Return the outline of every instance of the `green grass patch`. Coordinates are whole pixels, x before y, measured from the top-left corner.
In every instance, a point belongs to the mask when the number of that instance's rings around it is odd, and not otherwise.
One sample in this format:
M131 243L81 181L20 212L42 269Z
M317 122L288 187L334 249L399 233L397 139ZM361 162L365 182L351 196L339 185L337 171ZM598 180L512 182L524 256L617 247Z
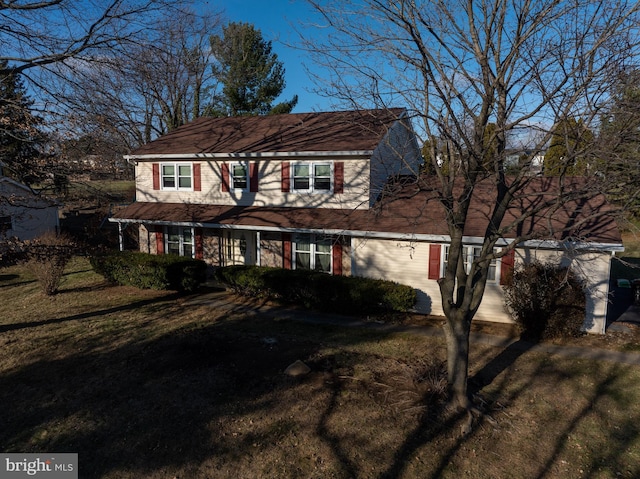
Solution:
M616 256L639 258L640 260L640 237L638 233L638 229L635 225L632 231L627 231L622 234L623 243L625 250L623 253L620 253Z

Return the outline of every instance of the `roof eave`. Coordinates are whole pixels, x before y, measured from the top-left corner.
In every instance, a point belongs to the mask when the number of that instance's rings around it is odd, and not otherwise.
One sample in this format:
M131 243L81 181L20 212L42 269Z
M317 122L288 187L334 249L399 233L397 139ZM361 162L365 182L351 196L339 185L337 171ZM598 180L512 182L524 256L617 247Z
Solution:
M128 161L163 160L205 160L209 159L216 160L239 159L249 158L253 159L266 158L287 158L334 157L370 157L374 150L349 150L345 151L320 151L268 152L234 152L212 153L182 153L158 154L124 155L124 159Z
M451 238L447 235L387 232L382 231L339 229L305 228L230 224L201 222L184 222L149 220L117 218L109 218L110 222L133 223L142 223L163 226L175 226L209 228L220 228L218 229L270 232L305 233L348 236L373 239L384 239L436 243L448 243ZM614 252L621 252L625 250L621 243L559 241L557 240L531 240L521 243L519 247L542 249L583 250ZM471 245L476 244L481 245L485 238L472 236L463 236L463 243ZM496 247L504 247L512 243L513 239L503 238L496 243Z

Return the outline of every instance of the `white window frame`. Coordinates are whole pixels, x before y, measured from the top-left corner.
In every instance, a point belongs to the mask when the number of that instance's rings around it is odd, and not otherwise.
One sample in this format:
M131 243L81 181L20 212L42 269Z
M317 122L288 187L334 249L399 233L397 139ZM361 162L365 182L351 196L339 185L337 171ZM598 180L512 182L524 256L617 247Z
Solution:
M164 250L166 254L175 254L182 256L193 258L195 257L195 235L194 228L178 226L164 226ZM172 229L177 229L178 242L170 240L170 236L172 236ZM176 253L170 252L170 245L178 245L178 252ZM190 236L191 241L187 241L185 237L185 231L188 231ZM192 254L185 254L186 247L190 248Z
M167 191L193 191L194 180L193 169L193 163L177 162L173 162L171 163L165 162L160 164L160 179L161 189ZM180 180L183 178L189 178L189 186L180 186ZM172 178L174 185L168 187L165 183L165 178ZM173 167L173 175L165 174L165 173L165 167ZM180 170L188 166L189 171L188 175L182 174Z
M333 244L331 239L329 238L312 234L298 234L293 238L292 247L292 268L323 272L329 274L333 274ZM298 264L298 253L310 254L310 268L300 268ZM327 271L317 269L318 259L318 255L328 256L329 260L329 270ZM302 250L298 248L299 244L303 238L308 239L309 250ZM318 244L324 244L329 246L328 252L320 251L318 249Z
M229 189L232 191L249 191L250 187L249 166L248 162L230 162L228 167L229 171ZM234 173L235 166L240 166L244 168L245 174L244 178L245 186L243 187L239 187L235 185L236 178L240 179L240 176L236 177Z
M469 274L472 263L479 255L482 248L481 246L467 245L463 245L464 264L466 273ZM499 259L493 258L491 261L488 272L487 283L499 283L499 274L500 270L499 265ZM448 261L449 245L445 243L442 247L441 278L443 277Z
M291 187L291 191L295 193L305 193L328 194L333 193L334 187L334 163L331 161L308 161L304 162L292 162L290 175ZM329 189L317 188L315 184L317 178L328 178L325 176L316 176L316 168L322 166L329 166ZM306 176L296 176L296 166L308 166L309 170L308 181L309 179L309 188L296 188L296 178L306 178Z

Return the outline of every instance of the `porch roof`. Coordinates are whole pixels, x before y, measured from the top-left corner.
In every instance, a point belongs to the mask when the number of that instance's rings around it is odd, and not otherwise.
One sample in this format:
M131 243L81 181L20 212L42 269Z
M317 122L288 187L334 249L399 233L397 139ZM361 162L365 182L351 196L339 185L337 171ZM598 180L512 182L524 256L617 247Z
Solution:
M174 203L136 202L113 216L112 221L157 224L176 224L196 226L277 231L319 232L369 237L381 237L443 242L448 240L448 231L443 207L434 191L422 190L409 186L380 201L372 209L354 209L304 208L256 206L232 206ZM504 230L502 236L507 241L524 235L533 240L576 243L621 246L622 240L613 211L603 195L597 194L589 198L577 197L573 200L555 204L551 201L557 193L551 185L553 179L541 178L531 182L525 191L520 192L499 227ZM464 233L467 238L483 238L490 223L495 188L488 184L481 184L475 191ZM526 220L515 223L524 214Z

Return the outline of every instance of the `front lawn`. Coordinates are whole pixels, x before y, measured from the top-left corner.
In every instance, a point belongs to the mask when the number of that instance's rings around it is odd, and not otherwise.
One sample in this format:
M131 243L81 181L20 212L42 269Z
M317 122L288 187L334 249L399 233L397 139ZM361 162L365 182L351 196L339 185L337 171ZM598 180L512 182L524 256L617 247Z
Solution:
M446 354L444 340L434 337L298 323L279 318L269 319L249 313L226 313L171 293L110 286L90 270L87 260L77 259L68 267L58 296L44 297L35 281L20 267L0 269L0 450L7 452L78 452L81 478L492 478L631 478L640 476L640 368L474 345L471 370L472 388L488 416L466 437L460 434L465 419L443 412L438 397L439 377L437 370ZM311 374L297 379L283 375L284 369L298 358L311 366Z

